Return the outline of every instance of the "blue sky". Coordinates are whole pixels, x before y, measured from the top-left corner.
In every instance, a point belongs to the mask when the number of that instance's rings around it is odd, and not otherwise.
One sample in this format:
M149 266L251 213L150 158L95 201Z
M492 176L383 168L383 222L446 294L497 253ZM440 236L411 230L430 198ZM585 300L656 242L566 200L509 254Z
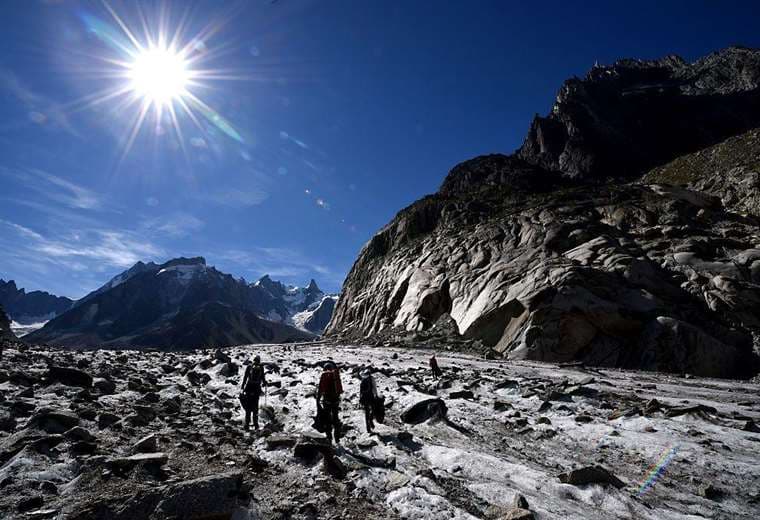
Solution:
M193 2L110 2L113 12L145 43L140 14L154 33L161 18L171 33L185 16L182 44L191 42L198 69L213 71L187 89L208 107L207 115L194 111L195 122L177 107L179 134L164 109L160 120L151 107L130 147L126 147L140 103L127 106L121 96L92 103L97 95L123 87L126 79L114 76L114 60L124 60L114 43L127 40L102 2L50 1L6 2L0 35L0 278L15 279L20 286L78 298L139 260L162 261L180 255L202 255L220 270L252 280L266 273L289 283L304 284L313 276L324 289L337 290L363 244L400 209L437 188L448 170L459 162L482 153L510 152L520 145L533 114L547 112L564 78L585 73L596 61L605 64L623 57L654 58L673 53L692 59L734 43L760 47L760 18L755 2L674 1L670 2L550 2L303 1Z

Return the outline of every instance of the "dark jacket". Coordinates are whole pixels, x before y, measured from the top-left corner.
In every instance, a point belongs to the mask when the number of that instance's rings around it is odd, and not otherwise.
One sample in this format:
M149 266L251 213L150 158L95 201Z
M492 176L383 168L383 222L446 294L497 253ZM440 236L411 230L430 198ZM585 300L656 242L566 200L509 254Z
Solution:
M378 397L375 381L373 377L370 375L361 380L360 387L360 404L364 406L371 406Z
M262 386L267 386L264 369L262 365L258 364L259 365L249 365L246 369L241 387L244 393L257 395L261 394Z

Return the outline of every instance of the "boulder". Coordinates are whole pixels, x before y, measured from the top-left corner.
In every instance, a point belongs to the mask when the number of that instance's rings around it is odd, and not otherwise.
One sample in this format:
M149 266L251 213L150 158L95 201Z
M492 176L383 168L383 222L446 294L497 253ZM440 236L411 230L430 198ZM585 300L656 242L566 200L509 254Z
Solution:
M46 376L49 381L56 381L68 386L75 386L87 388L91 387L93 383L93 377L81 370L73 368L51 365L48 369Z
M190 383L196 386L201 386L205 385L211 381L211 376L204 372L189 371L186 376Z
M231 518L238 507L238 501L243 491L243 473L238 471L207 476L170 485L162 491L160 500L150 518Z
M138 465L153 466L162 466L167 462L169 457L166 453L142 453L125 457L116 457L107 461L107 465L116 471L123 472L121 473L127 472Z
M112 381L108 379L102 378L96 378L93 382L93 386L101 393L105 395L110 395L116 392L116 384Z
M79 419L75 414L66 411L49 409L41 409L32 416L29 421L29 425L40 429L48 433L61 434L71 429L79 424Z
M447 413L447 408L445 402L440 398L424 400L414 404L403 412L400 417L403 422L409 424L419 424L431 419L442 419L446 417Z
M95 436L86 429L80 426L76 426L64 432L64 436L70 439L81 441L86 441L90 442L95 440Z
M559 475L559 479L562 483L580 486L591 484L611 485L617 488L624 488L626 484L616 477L604 467L598 466L589 466L578 469Z
M521 508L513 508L503 515L499 517L499 520L534 520L535 518L534 514L529 510Z

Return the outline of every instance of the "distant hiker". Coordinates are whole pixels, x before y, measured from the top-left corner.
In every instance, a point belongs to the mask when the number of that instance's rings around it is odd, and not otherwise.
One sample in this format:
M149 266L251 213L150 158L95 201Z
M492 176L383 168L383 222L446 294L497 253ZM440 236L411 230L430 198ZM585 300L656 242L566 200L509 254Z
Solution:
M321 405L321 413L325 415L326 435L328 440L338 442L341 434L341 425L339 416L340 408L340 397L343 391L340 375L337 367L334 362L328 361L325 365L319 381L317 397L318 406Z
M441 377L443 375L442 371L439 366L435 354L432 354L434 355L430 358L429 362L433 377L437 379Z
M242 392L240 397L241 403L246 413L245 420L244 429L248 431L252 414L255 431L259 430L258 418L259 400L262 391L262 387L267 385L264 368L261 364L260 356L256 355L252 365L247 366L243 379L241 387Z
M373 433L374 423L373 419L376 402L379 398L374 377L372 375L371 370L367 369L361 373L360 394L360 403L363 408L365 416L365 422L367 433L371 434Z

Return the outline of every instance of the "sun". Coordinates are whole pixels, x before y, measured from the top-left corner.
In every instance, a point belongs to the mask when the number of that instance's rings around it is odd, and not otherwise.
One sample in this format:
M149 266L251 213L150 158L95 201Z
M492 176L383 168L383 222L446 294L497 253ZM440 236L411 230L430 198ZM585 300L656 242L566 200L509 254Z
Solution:
M137 54L130 66L127 74L130 81L130 87L135 94L158 107L164 106L178 100L187 93L187 86L190 79L190 72L182 55L167 48L153 47L144 50Z
M97 69L96 76L109 79L109 86L85 96L73 106L92 107L106 103L113 103L112 111L129 121L123 140L122 160L128 153L143 128L153 128L156 140L168 141L176 145L187 153L186 145L190 140L183 131L183 125L192 124L207 142L216 130L242 144L244 139L232 124L201 98L200 94L210 94L214 82L224 80L244 80L250 77L217 66L209 69L210 64L222 54L222 48L208 47L212 37L222 30L222 22L212 22L193 34L187 34L191 24L188 10L176 24L171 22L169 12L161 9L149 17L137 8L137 23L129 23L112 8L107 0L102 1L114 24L85 11L80 14L87 31L100 45L88 53L104 66ZM171 141L163 137L168 130L173 130Z

